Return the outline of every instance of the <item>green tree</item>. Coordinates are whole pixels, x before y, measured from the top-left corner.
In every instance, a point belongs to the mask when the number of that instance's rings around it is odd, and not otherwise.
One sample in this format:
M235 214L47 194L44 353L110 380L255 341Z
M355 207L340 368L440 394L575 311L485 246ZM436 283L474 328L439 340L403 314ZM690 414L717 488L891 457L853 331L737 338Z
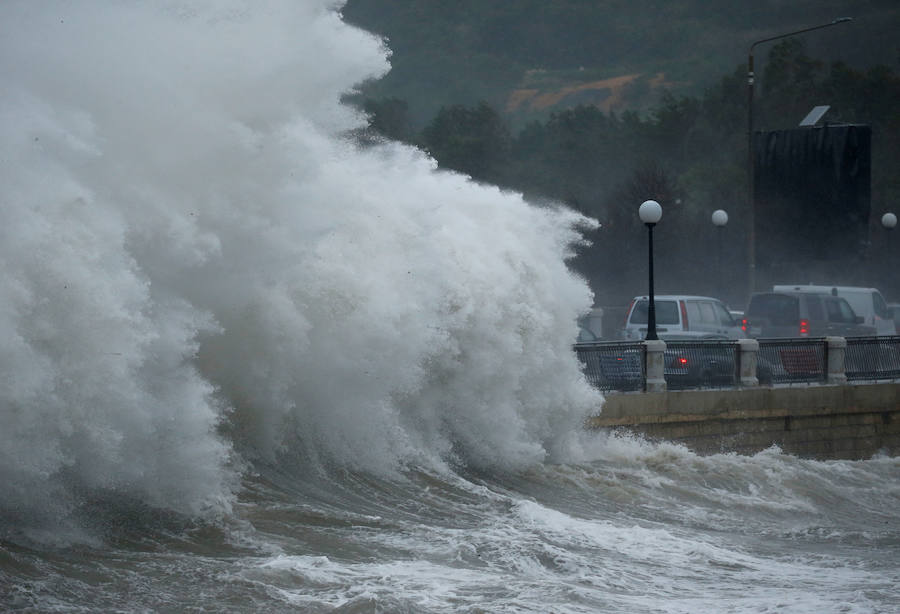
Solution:
M421 144L438 162L440 166L467 174L474 179L502 184L508 158L511 138L509 131L499 114L484 101L473 108L458 105L442 108L422 132Z
M363 108L369 119L369 127L376 132L389 139L407 142L412 142L414 138L414 132L407 102L398 98L388 98L379 100L366 99L363 104Z

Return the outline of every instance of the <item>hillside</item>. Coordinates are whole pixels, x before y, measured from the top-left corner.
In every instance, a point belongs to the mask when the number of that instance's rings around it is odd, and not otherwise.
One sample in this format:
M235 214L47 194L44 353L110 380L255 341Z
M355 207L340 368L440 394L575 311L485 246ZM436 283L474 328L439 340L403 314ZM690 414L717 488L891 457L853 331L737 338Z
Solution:
M751 42L827 22L837 17L850 16L853 22L803 36L810 54L828 61L839 60L860 69L879 64L900 69L900 45L895 35L900 29L900 4L893 0L853 1L841 0L767 0L751 3L694 0L630 2L625 0L522 0L492 3L474 0L349 0L343 10L344 20L384 37L392 53L392 70L384 79L364 85L363 95L370 98L396 98L407 101L413 122L420 128L443 106L485 101L505 114L513 125L545 117L552 111L590 103L605 111L642 110L657 104L662 89L677 94L695 95L745 64ZM767 51L765 44L755 52L761 60Z

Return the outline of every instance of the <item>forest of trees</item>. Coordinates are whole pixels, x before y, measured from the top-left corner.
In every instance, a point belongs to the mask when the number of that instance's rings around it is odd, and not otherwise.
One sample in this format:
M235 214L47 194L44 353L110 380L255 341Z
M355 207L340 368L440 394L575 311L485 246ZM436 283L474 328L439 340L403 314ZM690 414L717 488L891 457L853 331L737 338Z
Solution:
M521 192L532 202L558 201L601 221L602 227L591 235L592 247L583 249L573 264L591 283L600 304L619 304L625 297L646 292L646 235L635 213L640 202L652 197L664 206L664 219L656 234L660 291L717 295L740 308L745 299L746 225L748 200L746 67L740 66L698 97L664 94L659 104L648 112L605 113L594 107L582 106L553 113L545 122L534 121L513 134L502 114L485 102L473 106L453 105L442 108L422 130L413 130L405 102L396 98L364 101L372 129L387 137L416 145L434 157L441 167L464 173L479 181ZM866 124L872 126L872 243L859 256L861 260L885 248L876 224L882 212L900 206L900 76L885 66L859 72L841 63L826 64L809 56L799 39L788 39L770 49L754 106L755 126L761 130L795 127L814 104L830 103L826 122ZM711 212L722 207L731 217L725 229L715 230L710 221ZM878 282L881 268L868 266L866 283ZM718 287L719 278L734 282Z
M757 40L827 22L838 17L853 17L853 22L804 36L810 55L829 63L838 60L863 70L880 63L900 71L900 48L896 34L900 29L900 4L894 0L761 0L739 3L728 0L516 0L512 2L486 2L479 0L347 0L340 10L344 20L383 38L390 55L391 71L383 77L361 85L364 96L377 100L395 98L407 102L409 118L418 131L443 107L457 104L472 107L483 101L499 111L516 131L531 120L546 121L548 111L560 111L582 103L601 104L605 110L645 112L658 102L659 89L664 87L677 96L699 96L746 57L750 44ZM624 77L629 84L611 95L615 104L605 104L602 90L593 97L568 96L533 107L513 104L516 95L535 88L539 94L553 94L570 87Z
M665 215L655 234L657 291L710 293L741 309L748 295L749 210L746 57L753 42L849 16L853 21L796 38L784 38L757 48L754 128L761 131L793 129L814 105L831 105L824 123L871 126L871 190L869 228L855 262L825 262L815 270L799 267L779 281L816 281L879 285L891 299L900 300L900 282L889 265L900 266L900 251L878 222L883 212L900 209L900 119L897 105L900 64L900 5L894 0L873 0L863 3L846 0L764 0L740 4L718 0L655 0L639 3L616 0L520 0L495 4L468 0L348 0L341 10L344 19L382 37L391 54L391 71L381 79L365 83L347 99L368 111L372 132L412 144L430 153L441 166L522 194L533 203L563 203L602 222L572 265L590 281L600 306L619 305L646 291L646 232L637 220L636 209L648 197L661 201ZM713 209L728 211L728 226L716 231L709 220Z

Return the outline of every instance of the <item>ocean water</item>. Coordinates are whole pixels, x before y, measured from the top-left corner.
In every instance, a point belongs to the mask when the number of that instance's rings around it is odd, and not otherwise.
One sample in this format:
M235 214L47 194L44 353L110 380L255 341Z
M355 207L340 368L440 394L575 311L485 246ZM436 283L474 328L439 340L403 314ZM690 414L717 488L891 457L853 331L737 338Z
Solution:
M366 119L340 100L366 79L377 79L390 69L390 42L344 24L336 1L89 2L8 0L0 4L0 555L0 610L35 612L899 612L900 592L900 459L880 456L855 462L803 460L772 448L752 457L723 454L702 458L679 446L583 430L582 420L602 407L602 396L585 382L571 348L576 317L591 307L591 292L565 264L592 220L442 171L420 150L359 137Z

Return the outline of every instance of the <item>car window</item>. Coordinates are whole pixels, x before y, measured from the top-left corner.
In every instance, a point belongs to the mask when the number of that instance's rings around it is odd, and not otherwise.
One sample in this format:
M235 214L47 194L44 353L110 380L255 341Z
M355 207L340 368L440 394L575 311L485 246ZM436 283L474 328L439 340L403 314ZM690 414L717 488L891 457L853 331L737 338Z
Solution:
M875 313L880 317L885 319L889 319L890 317L886 303L882 296L879 292L873 292L872 295L873 305Z
M583 316L577 319L577 323L579 330L577 338L577 342L590 342L599 340L599 337L591 329L590 316Z
M597 336L587 329L579 326L579 332L577 338L577 342L582 343L586 342L590 342L599 340Z
M840 309L836 300L830 299L825 301L825 304L829 322L834 322L839 323L843 322L843 317L841 316Z
M808 314L808 318L815 321L820 321L825 320L825 315L822 303L821 298L817 296L806 296L806 302Z
M688 323L689 325L698 323L702 322L700 310L698 302L693 300L688 300L690 301L686 301L686 311L688 318Z
M712 304L717 314L719 323L723 326L732 327L736 326L736 324L730 313L728 311L723 304L717 302Z
M680 319L676 301L670 300L654 300L656 320L657 325L676 325L680 324ZM637 302L634 307L629 321L633 324L648 324L648 310L649 300L644 299Z
M839 298L826 299L825 304L828 315L829 322L838 323L854 323L856 316L849 304L846 300Z
M701 316L701 320L704 325L712 326L716 326L718 323L715 310L712 303L708 301L700 301L699 305Z
M761 294L752 297L748 310L748 318L760 317L767 318L772 326L793 326L799 321L799 302L796 297L780 294Z
M849 303L843 299L839 299L839 302L842 316L846 322L851 323L855 323L856 319L856 315Z
M853 310L861 315L865 315L871 311L872 303L871 296L867 293L849 293L845 295L836 295L848 302Z

